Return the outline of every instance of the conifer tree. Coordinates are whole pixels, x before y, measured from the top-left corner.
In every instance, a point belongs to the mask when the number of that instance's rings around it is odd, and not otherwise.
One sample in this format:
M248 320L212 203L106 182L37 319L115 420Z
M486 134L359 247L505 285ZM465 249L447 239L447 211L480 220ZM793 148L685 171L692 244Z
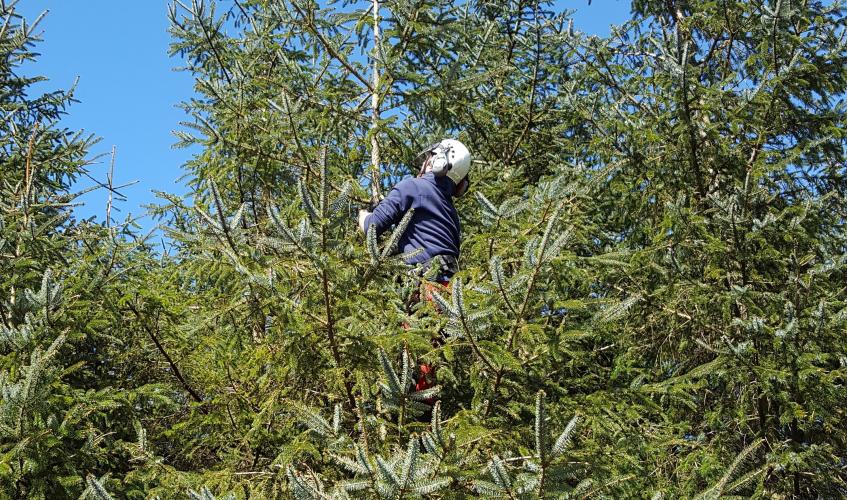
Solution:
M407 172L410 156L434 137L457 130L461 122L437 104L454 85L450 107L471 109L476 105L465 93L494 76L507 91L498 102L503 105L525 91L522 107L542 97L530 95L559 76L542 79L559 61L543 58L544 47L554 46L564 17L537 7L517 12L463 8L453 3L399 2L379 6L379 37L375 37L372 10L339 4L325 9L306 2L173 3L174 52L183 54L207 99L185 104L195 120L181 139L205 148L188 166L197 189L192 205L171 196L161 211L176 246L167 293L177 297L162 310L171 323L169 338L195 384L197 410L179 423L180 433L163 433L176 452L166 458L192 468L224 470L198 484L179 474L150 468L142 474L161 482L160 492L205 486L218 493L245 489L261 495L295 494L309 497L362 488L379 496L413 496L444 489L474 493L472 477L488 462L486 449L506 453L532 435L531 417L518 432L507 430L533 413L536 398L516 390L522 383L542 389L548 368L543 325L550 323L552 270L556 262L572 261L567 248L584 237L579 207L589 184L575 164L571 176L520 191L511 186L497 196L503 205L490 234L473 229L473 218L492 217L483 201L462 200L470 224L468 271L436 298L443 315L431 304L406 310L409 291L418 285L391 254L405 223L380 243L373 234L357 237L352 215L356 206L369 200L372 180L379 178L383 192ZM410 370L416 359L437 360L445 384L435 418L452 421L448 431L427 430L429 423L416 421L436 392L410 393ZM535 79L528 83L522 62L500 67L483 53L511 36L515 58L536 55ZM512 166L535 136L517 126L506 154ZM365 120L364 107L375 93L378 110L395 109L385 120ZM363 455L342 467L327 451L353 452L357 446ZM503 252L488 241L516 237L518 253ZM493 267L509 284L495 294L484 294L498 284L487 274ZM504 33L515 16L533 19L517 33ZM378 175L373 174L373 137L381 145ZM433 349L431 339L444 330L448 344ZM335 408L344 416L329 422L318 416ZM520 126L542 130L539 113ZM374 63L380 73L379 88L371 89ZM503 294L515 310L502 314ZM483 166L501 161L481 154ZM481 177L488 179L494 168L480 168ZM340 446L351 433L357 444ZM503 169L520 177L520 167ZM245 43L229 38L239 31ZM463 125L472 134L484 131Z
M843 2L777 0L765 2L633 2L634 19L607 39L589 38L569 43L581 57L585 70L579 87L590 90L573 99L593 132L589 148L613 168L591 209L603 247L624 255L625 265L606 268L597 295L625 299L637 297L624 328L598 333L614 342L607 371L624 398L639 414L637 429L652 421L658 440L640 440L645 454L665 457L658 466L669 494L688 496L715 484L735 457L744 455L756 472L736 494L791 495L796 498L843 495L845 477L836 464L843 462L844 435L835 422L841 420L836 401L842 398L843 306L844 133L845 23Z
M134 439L131 423L135 416L129 400L144 406L145 391L126 390L119 374L120 328L123 317L116 303L127 275L131 274L129 262L148 253L142 241L135 241L128 232L128 223L108 226L74 219L71 209L80 193L72 184L89 173L90 151L97 138L63 128L60 121L73 101L73 90L34 94L33 85L46 79L26 75L22 65L36 60L35 45L39 40L39 18L29 22L14 11L18 2L0 2L0 108L4 117L0 124L0 495L4 498L64 498L84 496L103 499L102 488L116 484L128 469L123 448L128 439Z
M170 6L174 50L195 78L197 97L183 104L191 119L178 134L179 145L199 147L185 169L192 194L186 199L162 193L163 205L153 209L172 245L165 255L155 255L131 225L77 221L70 216L74 180L86 172L94 139L68 133L56 123L73 97L64 91L32 99L18 63L32 58L33 30L4 3L3 64L0 230L0 486L12 496L256 498L667 497L839 497L845 493L843 415L845 350L844 165L845 21L843 2L771 0L762 2L632 1L633 19L604 38L585 35L551 2L180 0ZM463 228L461 270L445 288L409 271L396 247L412 213L382 238L358 233L353 215L406 175L415 152L443 136L458 136L473 150L473 196L457 200ZM420 360L437 367L438 385L418 392L412 378ZM433 300L408 301L421 286Z
M390 2L194 2L172 4L173 52L184 57L203 97L184 105L194 118L180 140L204 148L187 167L195 190L193 205L172 197L161 210L178 248L163 285L174 298L165 308L173 344L199 384L196 411L180 421L181 434L163 433L176 452L169 458L191 468L223 471L203 478L209 488L316 497L368 492L376 496L413 495L415 469L443 494L523 494L715 496L723 493L836 494L843 480L835 469L843 436L836 428L842 298L834 284L842 273L842 110L835 102L842 89L844 45L842 7L818 2L633 2L633 20L606 39L584 35L548 2ZM416 286L389 257L396 234L382 242L355 234L353 210L409 172L407 162L418 148L445 134L461 136L475 153L475 199L459 201L465 230L461 273L429 303L407 311L404 301ZM408 393L408 367L416 358L438 363L440 401L428 426L409 419L424 396ZM574 468L559 470L544 437L550 425L565 427L575 413L589 432L572 451ZM177 473L160 473L161 489L202 486ZM433 349L431 338L443 334L447 341Z

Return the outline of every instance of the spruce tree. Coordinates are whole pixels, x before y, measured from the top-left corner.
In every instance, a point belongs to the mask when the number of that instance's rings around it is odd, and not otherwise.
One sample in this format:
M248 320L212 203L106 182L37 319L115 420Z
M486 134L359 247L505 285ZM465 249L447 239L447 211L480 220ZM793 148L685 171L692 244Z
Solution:
M406 310L409 292L419 286L393 251L404 222L382 241L356 234L354 211L408 172L410 156L434 138L466 128L455 113L476 108L474 88L491 78L507 90L496 104L503 107L522 94L521 112L543 98L540 88L561 77L557 59L543 57L545 47L557 46L565 18L538 6L528 10L464 9L459 4L412 2L321 9L308 2L214 4L195 2L172 5L174 52L184 56L205 98L185 103L194 120L180 140L204 147L188 166L196 191L191 201L169 197L160 211L178 251L170 256L172 273L159 289L174 299L156 304L168 322L162 341L172 345L198 395L174 431L153 429L170 447L165 459L183 469L221 471L202 476L212 492L315 496L363 490L378 496L416 496L439 491L475 493L473 478L487 478L490 453L519 458L521 445L532 441L537 389L558 392L545 380L554 369L545 332L558 318L551 293L556 265L582 267L570 250L587 236L581 206L586 200L589 172L568 158L567 179L537 179L554 168L541 162L525 175L518 161L539 137L529 133L556 112L533 110L508 141L470 135L485 132L468 126L460 135L504 156L490 159L480 152L480 178L506 187L495 194L499 209L485 196L462 200L469 257L464 271L430 303ZM413 393L408 382L417 359L438 364L441 402L436 411L425 403L437 392ZM152 467L137 473L160 483L159 492L201 487L184 474ZM564 479L535 482L526 492L569 491L592 473L581 471ZM512 36L514 60L495 61L483 53ZM565 426L578 408L556 398L553 425ZM536 56L535 78L529 81L523 58ZM510 32L514 17L531 19L516 33ZM507 178L534 178L524 190ZM434 348L430 340L444 332L447 344ZM439 423L417 420L430 410ZM490 243L513 237L509 249ZM381 83L373 89L374 65ZM333 424L321 416L335 412ZM448 110L437 103L452 99Z
M124 447L136 439L131 423L137 416L131 402L143 407L145 390L127 390L119 375L122 315L116 304L132 262L139 263L148 252L142 240L136 241L128 231L129 223L109 225L76 220L71 212L81 191L72 187L83 175L89 175L90 151L97 138L63 128L60 122L73 100L73 89L36 94L32 86L46 78L26 75L23 66L37 60L35 51L41 18L29 22L15 12L16 2L1 2L0 11L0 103L4 119L0 123L0 498L67 498L83 496L101 498L97 492L106 485L116 485L129 468Z
M199 385L196 411L181 420L178 433L161 434L175 450L169 459L190 469L216 469L202 484L224 491L251 491L256 494L416 496L415 469L442 495L661 495L680 496L738 494L838 495L841 433L837 428L843 297L836 284L843 271L842 111L836 100L843 92L843 17L840 3L780 1L757 5L740 2L633 2L633 20L605 39L584 35L548 2L275 2L173 3L174 54L183 55L203 97L184 104L193 119L180 141L204 147L187 168L195 191L193 203L171 197L161 211L178 246L165 287L176 297L165 309L175 344ZM406 174L415 150L448 133L467 141L475 153L475 197L458 202L464 225L462 272L429 303L408 311L403 303L416 284L389 258L396 233L382 242L356 235L352 213ZM437 363L441 399L429 427L413 420L418 404L432 395L409 394L406 380L417 358ZM576 413L586 433L562 470L546 446L544 410L563 429ZM179 474L161 482L164 491L194 482ZM433 349L431 338L443 334L447 342ZM427 456L413 437L424 432Z
M845 493L843 409L845 233L844 165L845 19L842 1L632 1L632 19L605 38L586 35L550 2L180 0L171 4L172 51L195 77L197 97L182 104L190 118L178 135L178 145L199 148L185 169L192 195L182 198L164 193L154 210L171 246L156 256L128 222L73 220L74 180L87 172L94 139L70 133L56 123L73 97L65 91L32 98L18 64L32 58L33 30L4 4L2 170L0 226L0 483L9 496L59 497L332 498L795 497L839 497ZM396 247L412 213L382 238L357 232L355 215L408 174L416 151L447 135L461 138L474 152L472 195L456 201L464 230L460 271L445 288L409 271ZM436 366L438 385L418 392L411 378L421 360ZM408 301L416 289L432 300Z
M608 267L599 278L598 296L636 299L625 325L601 334L613 340L607 374L623 392L615 399L638 410L629 433L649 424L655 439L639 439L642 456L658 455L656 488L685 497L706 489L710 494L790 495L796 498L839 496L844 493L844 437L837 401L843 398L843 330L844 110L840 102L845 92L844 3L778 0L770 2L633 2L634 21L616 30L609 39L590 38L570 44L582 56L585 72L579 86L587 91L574 102L592 128L590 147L603 163L614 166L588 215L604 230L597 235L606 249L624 255L625 265ZM730 491L723 475L737 455L754 464L751 475Z

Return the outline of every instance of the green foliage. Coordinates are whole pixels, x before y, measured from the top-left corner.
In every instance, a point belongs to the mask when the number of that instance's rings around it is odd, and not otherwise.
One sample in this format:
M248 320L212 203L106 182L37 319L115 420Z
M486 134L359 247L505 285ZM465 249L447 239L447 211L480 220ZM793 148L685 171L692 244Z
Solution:
M103 483L105 482L105 478L98 479L91 475L86 476L86 487L81 496L82 498L100 500L113 500L114 497L109 493Z
M408 350L404 348L401 352L400 359L399 375L391 364L385 351L380 348L379 353L380 363L383 369L385 381L379 384L381 394L380 403L383 408L392 412L396 411L399 415L399 425L402 425L406 415L419 416L431 408L424 402L437 396L440 391L440 386L435 386L421 390L415 390L414 386L412 361Z
M845 9L842 1L632 2L633 19L604 38L584 35L550 2L397 1L381 4L375 19L370 2L220 1L173 2L170 12L173 49L196 79L197 98L182 104L191 119L178 134L178 145L197 148L186 169L192 200L166 195L154 210L171 245L166 255L157 255L125 225L104 227L70 218L71 184L84 170L93 140L62 131L55 124L72 96L62 91L31 100L14 64L31 59L32 28L3 6L3 121L0 137L0 485L13 497L95 496L229 498L610 497L842 497L847 490L845 429L845 229ZM447 135L460 137L473 151L474 198L456 200L464 232L459 272L445 288L406 266L397 246L413 215L410 211L385 238L357 233L354 214L408 173L411 158L421 147ZM422 362L436 368L437 386L417 392L413 379Z
M578 416L573 416L552 447L548 446L549 432L547 425L547 420L545 400L546 396L543 391L539 391L536 397L534 434L535 434L535 454L530 457L522 457L509 461L523 461L523 470L513 479L505 460L495 455L488 464L488 471L492 481L477 480L473 483L475 491L487 497L508 498L531 498L549 495L568 498L572 496L579 497L585 495L592 482L588 480L576 482L572 488L568 486L568 480L573 480L572 474L557 464L563 456L578 422Z
M168 400L172 394L151 383L150 376L134 372L141 363L125 364L141 352L126 352L136 325L125 307L129 285L153 259L144 240L132 234L132 222L98 224L73 219L71 210L81 192L71 191L75 181L88 173L89 151L97 142L96 138L62 128L59 122L73 100L73 89L37 95L31 86L46 79L26 76L22 64L35 60L40 18L31 24L15 13L16 1L0 4L0 68L2 121L0 125L0 498L109 498L131 467L125 450L135 438L131 423L159 407L155 400Z

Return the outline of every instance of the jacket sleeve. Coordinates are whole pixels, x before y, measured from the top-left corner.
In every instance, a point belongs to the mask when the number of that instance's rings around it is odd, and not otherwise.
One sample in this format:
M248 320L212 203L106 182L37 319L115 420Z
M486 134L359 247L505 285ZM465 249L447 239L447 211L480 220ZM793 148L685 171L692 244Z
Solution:
M376 229L377 235L380 235L392 226L398 223L409 209L413 207L417 190L413 179L407 179L397 184L390 192L387 197L380 202L371 215L366 218L364 223L364 227L366 234L372 224Z

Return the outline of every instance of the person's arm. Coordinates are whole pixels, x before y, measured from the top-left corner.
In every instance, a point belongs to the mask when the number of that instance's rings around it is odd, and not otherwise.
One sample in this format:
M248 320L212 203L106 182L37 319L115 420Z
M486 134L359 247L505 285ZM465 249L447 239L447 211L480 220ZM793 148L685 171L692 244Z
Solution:
M416 189L413 179L407 179L399 183L392 189L387 197L378 204L373 213L363 210L359 210L358 221L359 228L366 233L370 226L373 225L379 235L401 220L403 216L413 205Z

